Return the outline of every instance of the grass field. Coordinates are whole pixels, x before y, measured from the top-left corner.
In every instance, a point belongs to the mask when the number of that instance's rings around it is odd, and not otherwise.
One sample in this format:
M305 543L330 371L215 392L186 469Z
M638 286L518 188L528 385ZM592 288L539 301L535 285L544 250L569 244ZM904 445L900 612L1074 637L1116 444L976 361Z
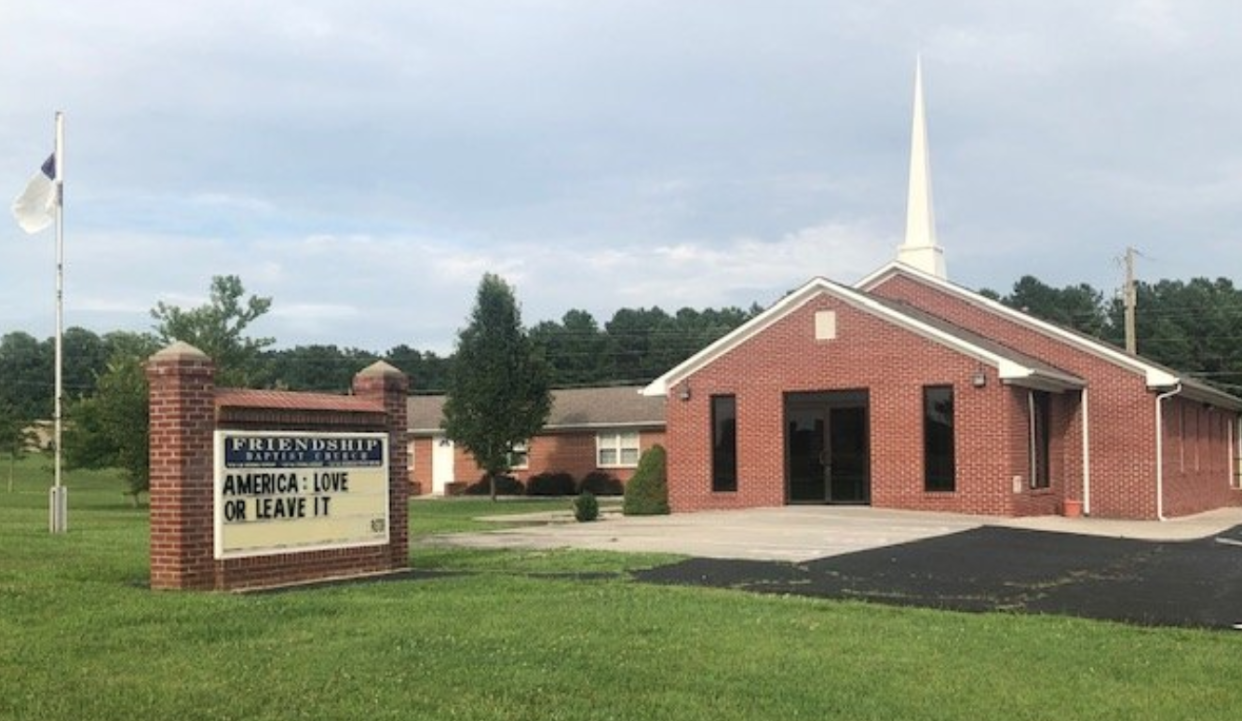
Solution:
M653 587L626 580L625 569L665 562L667 557L593 553L412 550L413 566L461 572L442 577L249 595L147 591L145 509L133 509L110 474L70 474L70 533L55 537L46 532L46 460L21 463L14 492L0 484L0 719L799 719L1233 719L1242 707L1242 634L1138 628L1066 618L959 614L704 589ZM413 535L470 528L472 516L507 504L418 501L411 506ZM612 571L592 580L558 578L545 572Z

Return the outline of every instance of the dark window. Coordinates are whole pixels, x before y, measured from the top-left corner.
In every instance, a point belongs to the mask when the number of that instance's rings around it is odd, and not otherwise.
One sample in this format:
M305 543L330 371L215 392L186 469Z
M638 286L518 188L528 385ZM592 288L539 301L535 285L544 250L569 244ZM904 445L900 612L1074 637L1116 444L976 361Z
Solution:
M736 397L731 395L711 396L712 452L712 491L717 492L737 490L737 450L736 427Z
M924 464L925 490L930 491L951 492L955 490L954 417L954 405L953 388L949 386L924 387L923 397L924 403Z
M1051 397L1048 393L1040 391L1030 391L1031 458L1031 488L1038 489L1048 488L1050 484L1049 464L1050 458L1050 435L1049 431L1051 412Z

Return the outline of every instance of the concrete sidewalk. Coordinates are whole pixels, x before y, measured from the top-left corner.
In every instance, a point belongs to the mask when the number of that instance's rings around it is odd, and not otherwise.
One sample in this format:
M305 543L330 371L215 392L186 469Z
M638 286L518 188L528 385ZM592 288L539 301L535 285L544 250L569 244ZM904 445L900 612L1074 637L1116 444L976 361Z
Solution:
M1205 538L1216 535L1242 524L1242 507L1218 509L1199 514L1160 521L1139 521L1089 518L1066 518L1058 516L1043 516L1007 519L994 519L987 524L1004 527L1084 535L1154 541L1185 541Z
M626 517L610 512L594 523L574 523L570 511L495 517L497 521L533 524L487 532L433 536L422 543L434 546L482 548L580 549L670 553L703 558L802 562L934 538L986 526L1155 541L1177 541L1210 537L1242 524L1242 508L1232 508L1166 521L1126 521L1085 518L1039 517L1013 519L881 509L856 506L791 506L646 517Z

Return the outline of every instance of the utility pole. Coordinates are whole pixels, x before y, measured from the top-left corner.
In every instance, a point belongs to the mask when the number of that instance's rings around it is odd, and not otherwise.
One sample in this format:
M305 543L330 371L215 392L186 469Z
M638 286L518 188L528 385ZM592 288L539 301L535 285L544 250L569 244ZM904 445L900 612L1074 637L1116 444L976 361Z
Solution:
M1125 347L1127 354L1137 355L1136 324L1136 293L1134 273L1134 261L1135 249L1127 245L1125 257L1124 317L1125 330Z

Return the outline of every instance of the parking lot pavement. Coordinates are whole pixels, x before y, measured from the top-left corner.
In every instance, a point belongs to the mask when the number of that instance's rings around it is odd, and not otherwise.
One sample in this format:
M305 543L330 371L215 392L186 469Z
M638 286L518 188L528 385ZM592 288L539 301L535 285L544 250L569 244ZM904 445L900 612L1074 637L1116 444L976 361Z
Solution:
M929 539L987 526L1088 536L1160 541L1175 541L1212 537L1242 523L1242 508L1232 508L1166 521L1133 521L1047 516L1015 519L879 509L861 506L791 506L781 507L626 518L614 512L593 523L574 523L570 512L499 516L494 520L525 525L484 532L436 536L424 542L433 545L484 548L563 548L670 553L702 558L802 562Z
M1100 537L989 526L920 541L796 564L696 558L635 573L635 579L649 583L702 586L972 612L995 611L1065 615L1146 625L1188 626L1227 630L1242 629L1242 547L1217 540L1242 537L1242 527L1228 530L1215 537L1184 541L1158 541Z
M1242 524L1242 508L1235 507L1218 509L1195 515L1168 519L1164 521L1141 521L1093 518L1067 518L1059 516L1037 516L1021 518L998 519L988 524L1012 528L1075 534L1080 535L1160 541L1181 541L1213 537Z
M672 553L689 556L688 560L635 573L636 580L652 583L698 585L965 611L1003 611L1059 614L1143 624L1242 629L1242 509L1229 509L1161 523L1057 518L1001 519L852 507L815 507L774 508L630 518L612 514L600 522L579 524L566 514L547 514L526 519L531 525L480 533L437 536L421 541L426 544L484 548L571 548Z
M477 533L439 535L426 541L433 545L482 548L571 548L641 552L661 552L705 558L800 562L940 536L979 527L989 518L887 510L864 507L797 506L641 517L627 517L610 514L595 523L574 523L569 515L549 514L525 520L544 523ZM512 523L516 517L507 515L503 520Z

